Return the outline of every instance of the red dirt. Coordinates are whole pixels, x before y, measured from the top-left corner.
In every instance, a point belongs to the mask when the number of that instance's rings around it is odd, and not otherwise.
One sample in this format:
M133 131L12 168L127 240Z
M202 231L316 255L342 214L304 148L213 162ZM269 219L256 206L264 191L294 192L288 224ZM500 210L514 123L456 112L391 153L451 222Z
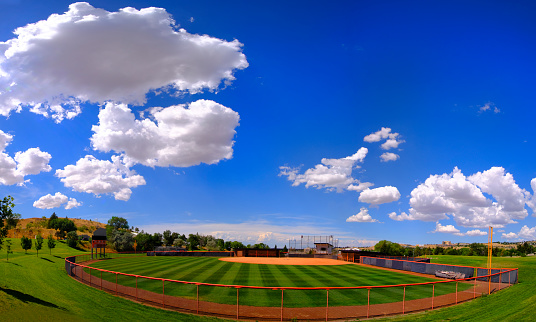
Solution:
M340 265L351 264L350 262L346 262L332 259L318 258L300 258L296 257L288 258L284 257L280 258L272 257L223 257L218 259L222 261L241 263L260 264L287 265Z

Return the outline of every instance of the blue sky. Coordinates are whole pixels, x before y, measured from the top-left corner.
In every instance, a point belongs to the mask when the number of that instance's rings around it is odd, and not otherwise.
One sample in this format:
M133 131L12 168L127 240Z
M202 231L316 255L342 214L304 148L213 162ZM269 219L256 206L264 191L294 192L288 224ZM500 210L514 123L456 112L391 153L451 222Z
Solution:
M285 2L230 1L95 1L88 3L0 0L0 165L0 194L15 196L16 209L24 218L57 215L105 222L113 216L126 217L131 225L152 233L169 229L185 234L199 232L230 240L282 246L288 239L306 235L333 235L342 245L363 246L385 239L410 244L438 243L442 241L487 242L487 226L494 226L494 240L513 241L536 239L535 198L536 181L533 101L536 69L536 5L530 1L511 3L500 1L299 1Z

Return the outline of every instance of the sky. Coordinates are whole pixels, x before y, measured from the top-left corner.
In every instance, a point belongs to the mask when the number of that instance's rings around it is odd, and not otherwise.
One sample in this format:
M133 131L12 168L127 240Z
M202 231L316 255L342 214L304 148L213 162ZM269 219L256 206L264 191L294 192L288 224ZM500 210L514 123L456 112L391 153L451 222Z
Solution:
M536 3L529 1L100 1L89 2L0 0L0 195L15 197L15 210L25 218L56 215L107 222L113 215L126 218L130 225L151 233L169 229L182 234L199 233L250 244L261 243L280 247L302 236L333 236L341 246L368 246L384 239L399 243L488 242L488 226L494 226L494 241L536 240L536 137L534 133L536 80Z

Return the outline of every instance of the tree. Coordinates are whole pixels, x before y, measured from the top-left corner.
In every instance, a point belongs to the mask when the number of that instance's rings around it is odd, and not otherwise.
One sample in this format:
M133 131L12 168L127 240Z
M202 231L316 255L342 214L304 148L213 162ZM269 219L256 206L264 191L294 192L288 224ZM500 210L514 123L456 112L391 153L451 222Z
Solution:
M118 252L130 251L133 250L134 237L133 234L128 231L124 230L115 230L112 232L112 236L110 240L111 243L113 248Z
M78 229L77 228L73 221L66 218L60 219L61 218L57 218L53 219L50 219L48 225L49 229L57 229L56 236L61 239L65 238L66 234L71 231L75 231ZM53 214L54 215L50 217L52 218L55 215Z
M197 234L189 234L188 241L189 250L196 250L200 244L199 241L199 237L201 237Z
M21 215L13 213L14 203L13 204L14 198L9 195L3 198L0 202L0 249L2 248L3 240L7 235L7 231L12 227L16 226L19 219Z
M282 252L285 253L289 252L288 251L288 249L286 245L284 245Z
M48 238L47 245L49 249L51 255L51 250L56 247L56 242L51 234L50 236L49 234Z
M55 223L55 221L59 219L57 215L56 215L54 211L53 213L50 217L47 224L47 229L56 229L54 228L53 227Z
M108 240L110 240L115 229L116 230L122 230L120 229L128 230L129 228L128 222L125 218L114 216L112 218L108 220L108 222L106 226L107 236Z
M163 238L164 244L165 246L169 246L173 244L175 238L172 235L177 233L173 233L169 230L165 230L163 233Z
M13 251L11 249L11 240L7 240L6 242L7 256L7 262L9 259L9 254L13 254Z
M43 241L43 237L40 235L38 235L35 240L35 248L37 252L37 258L38 256L38 251L42 249Z
M76 248L78 244L79 240L79 238L76 232L77 231L71 231L67 233L67 239L66 237L67 243L67 245L72 248Z
M27 252L27 250L31 249L32 245L32 242L30 238L24 236L22 237L21 238L21 246L25 251L26 254Z

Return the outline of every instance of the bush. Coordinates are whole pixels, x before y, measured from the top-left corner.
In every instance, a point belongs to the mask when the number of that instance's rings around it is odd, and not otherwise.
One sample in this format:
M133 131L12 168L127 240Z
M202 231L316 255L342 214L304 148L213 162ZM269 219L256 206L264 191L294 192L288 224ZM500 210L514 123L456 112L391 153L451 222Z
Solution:
M67 245L70 247L75 248L77 247L79 242L79 238L75 231L71 231L67 233Z

